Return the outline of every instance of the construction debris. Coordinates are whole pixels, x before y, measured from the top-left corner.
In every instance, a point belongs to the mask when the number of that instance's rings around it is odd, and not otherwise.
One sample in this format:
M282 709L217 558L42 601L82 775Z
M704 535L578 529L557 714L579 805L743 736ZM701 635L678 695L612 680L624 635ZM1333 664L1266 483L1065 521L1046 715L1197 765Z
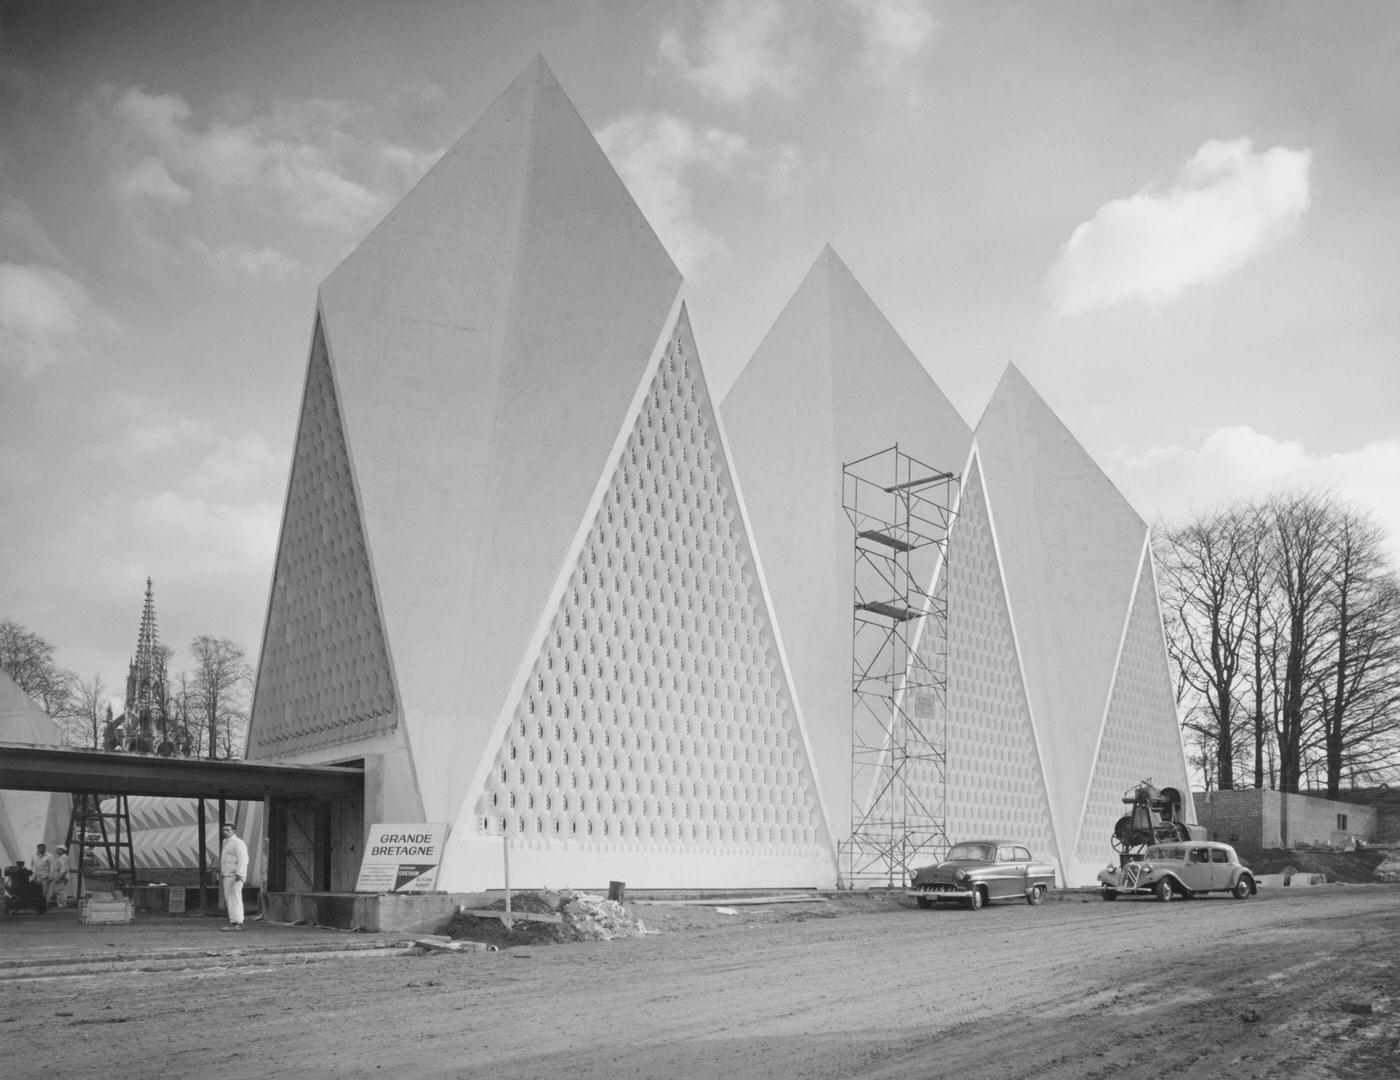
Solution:
M607 940L651 934L623 903L570 890L544 890L512 894L509 913L504 898L488 905L459 911L447 928L452 940L464 939L504 946L574 941Z

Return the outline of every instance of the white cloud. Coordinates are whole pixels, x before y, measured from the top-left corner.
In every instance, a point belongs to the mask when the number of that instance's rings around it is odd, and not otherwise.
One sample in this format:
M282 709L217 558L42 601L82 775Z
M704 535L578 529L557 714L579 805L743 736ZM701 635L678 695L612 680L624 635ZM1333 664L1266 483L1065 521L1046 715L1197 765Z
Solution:
M285 478L286 458L273 452L264 438L251 432L224 436L204 420L174 412L145 398L127 394L116 397L113 412L121 431L115 446L97 448L96 453L115 459L133 473L148 468L153 459L164 459L167 471L180 473L179 490L199 497L216 493L233 494L278 488Z
M87 356L86 342L92 337L116 333L115 324L94 301L80 282L62 271L33 264L6 263L0 263L0 366L10 366L25 376L33 376L66 359Z
M105 458L110 454L130 469L144 467L151 458L178 454L183 461L214 441L214 432L206 422L170 412L141 397L122 393L113 401L113 411L121 429L119 441L115 448L97 447L94 452Z
M685 119L668 113L632 113L614 120L596 134L605 152L681 270L688 275L702 274L706 266L724 257L728 249L722 237L706 228L697 220L691 179L697 174L728 178L764 189L770 197L781 197L790 190L798 159L797 149L788 143L771 149L756 149L742 136L713 127L700 128Z
M243 491L279 490L287 468L285 453L277 454L260 435L245 433L237 436L219 438L200 462L191 486L203 495Z
M62 268L67 266L68 260L50 237L45 227L26 202L16 199L0 196L0 252L8 262L30 262Z
M786 98L794 97L808 82L813 51L794 14L802 9L774 0L725 0L720 4L706 8L694 56L677 29L665 30L658 44L658 55L687 81L713 99L728 102L742 102L761 90Z
M1190 286L1215 282L1242 267L1270 243L1291 233L1309 207L1311 151L1275 147L1256 154L1248 139L1206 142L1184 166L1171 189L1146 188L1132 196L1104 204L1089 221L1080 224L1060 250L1047 275L1046 288L1055 310L1066 315L1079 314L1132 299L1158 305L1169 302Z
M1400 452L1400 439L1379 440L1350 451L1320 455L1310 453L1300 442L1276 439L1246 427L1225 427L1206 436L1198 446L1166 446L1132 454L1114 454L1108 460L1107 470L1132 504L1146 516L1176 523L1230 502L1261 499L1278 492L1329 490L1369 513L1387 531L1393 564L1400 569Z
M196 238L191 241L192 248L226 280L244 279L275 284L287 284L297 282L314 282L319 271L273 247L232 244L213 248Z
M920 0L846 0L848 7L859 17L864 46L858 58L859 68L867 80L894 88L900 86L909 78L907 65L924 49L939 23Z
M183 580L207 581L209 577L227 573L264 574L273 561L282 508L271 502L236 503L171 490L140 496L122 508L122 518L140 523L140 549L147 564L160 567L162 581Z
M115 186L123 197L186 204L195 192L241 196L243 208L291 212L302 224L345 231L361 230L388 210L388 198L348 174L362 152L371 159L380 152L377 144L363 145L342 129L355 115L338 103L313 101L281 104L266 115L236 123L216 117L200 123L193 110L177 95L154 96L135 86L121 92L109 86L104 93L120 152L126 160Z
M120 179L118 186L120 193L128 200L145 200L170 206L187 204L192 196L190 189L176 182L170 173L164 161L155 157L147 157L136 164Z
M343 250L347 238L364 234L443 152L419 151L379 138L373 130L379 119L374 111L323 99L282 100L255 114L245 102L231 98L198 110L176 94L153 94L143 88L105 85L94 95L95 145L105 156L111 191L126 210L133 233L131 250L159 263L171 263L190 251L224 278L281 284L314 280Z

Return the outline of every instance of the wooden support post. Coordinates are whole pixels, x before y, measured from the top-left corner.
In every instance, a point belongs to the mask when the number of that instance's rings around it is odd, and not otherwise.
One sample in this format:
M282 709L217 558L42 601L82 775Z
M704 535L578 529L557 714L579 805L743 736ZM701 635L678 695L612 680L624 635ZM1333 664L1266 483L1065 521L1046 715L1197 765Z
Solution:
M202 795L198 798L197 811L197 825L199 848L199 900L201 913L208 913L209 909L207 893L208 871L208 854L205 799Z
M265 785L261 819L262 827L261 831L259 863L260 885L260 911L265 919L269 914L268 892L269 888L268 880L270 861L270 814L271 792L270 785Z
M509 861L509 834L502 834L505 894L505 913L501 921L508 929L512 926L510 876Z

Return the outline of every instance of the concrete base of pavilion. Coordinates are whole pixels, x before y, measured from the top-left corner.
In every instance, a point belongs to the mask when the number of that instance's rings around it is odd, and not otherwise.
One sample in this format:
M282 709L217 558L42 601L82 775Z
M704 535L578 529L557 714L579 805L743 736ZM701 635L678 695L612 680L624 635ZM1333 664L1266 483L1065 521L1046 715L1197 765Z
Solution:
M460 906L468 902L473 893L380 894L315 892L311 893L268 893L266 918L279 923L305 923L334 928L378 933L387 932L441 933Z

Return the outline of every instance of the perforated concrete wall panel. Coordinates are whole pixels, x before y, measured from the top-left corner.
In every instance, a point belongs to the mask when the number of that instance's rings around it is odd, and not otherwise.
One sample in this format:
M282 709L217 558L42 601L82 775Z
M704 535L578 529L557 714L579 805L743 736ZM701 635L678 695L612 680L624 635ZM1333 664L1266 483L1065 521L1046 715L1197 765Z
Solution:
M980 461L975 451L965 474L949 559L947 782L948 788L947 826L950 840L1003 837L1024 840L1037 857L1059 862L1061 853L1053 825L1040 743L1031 713L1003 578L998 547Z
M394 732L400 719L334 384L321 328L317 326L313 341L266 626L248 750L251 759L334 749L338 745Z
M493 836L510 836L512 879L544 883L561 873L597 873L651 887L829 885L834 879L834 851L822 816L819 791L737 495L687 319L682 311L580 542L534 659L506 721L471 811L453 825L458 842L476 832L479 867L463 887L490 884L496 871Z
M1125 792L1147 779L1158 787L1173 787L1185 794L1191 789L1173 695L1149 543L1145 537L1133 605L1127 621L1085 807L1079 823L1072 872L1078 878L1089 877L1117 858L1110 841L1116 821L1129 810L1121 801ZM1195 821L1192 803L1188 797L1184 809L1185 820Z
M834 827L842 838L850 831L851 801L853 535L842 505L842 466L898 443L903 452L934 466L956 471L966 457L971 431L836 253L826 246L727 395L720 409L771 592Z

